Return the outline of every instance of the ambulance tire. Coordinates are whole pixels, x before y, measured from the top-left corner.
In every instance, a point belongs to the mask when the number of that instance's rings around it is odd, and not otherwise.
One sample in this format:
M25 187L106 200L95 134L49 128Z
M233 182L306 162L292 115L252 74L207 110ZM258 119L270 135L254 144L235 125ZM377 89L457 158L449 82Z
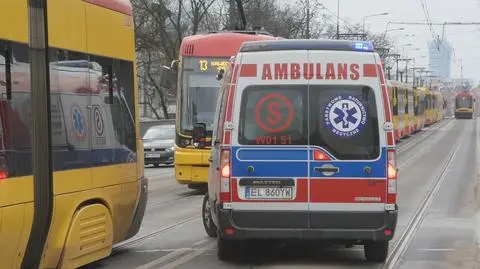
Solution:
M384 262L386 259L388 254L389 246L389 242L387 241L372 241L374 242L369 242L365 243L364 248L364 253L367 261L372 262Z
M202 222L205 230L208 236L213 237L217 237L217 228L213 222L211 209L209 203L209 197L207 192L204 196L202 208Z
M239 253L242 251L241 246L241 241L230 240L219 237L218 236L217 243L217 255L219 260L224 261L234 261L239 260L239 258L243 254Z

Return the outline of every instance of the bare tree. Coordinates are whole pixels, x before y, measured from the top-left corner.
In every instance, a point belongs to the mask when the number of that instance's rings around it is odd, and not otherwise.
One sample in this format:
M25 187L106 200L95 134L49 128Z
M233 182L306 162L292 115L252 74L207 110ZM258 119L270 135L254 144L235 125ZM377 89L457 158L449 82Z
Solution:
M164 83L161 79L165 79L162 75L164 66L169 66L172 61L178 58L179 48L182 40L185 36L193 34L203 30L202 27L206 25L203 21L207 18L212 19L208 14L211 7L219 0L132 0L132 4L134 9L137 61L137 68L139 76L139 84L142 88L143 98L144 105L148 106L155 116L168 118L168 100L174 98L176 94L176 79L168 79L170 85ZM160 109L162 116L156 109ZM177 74L171 73L172 77Z
M228 23L229 6L227 0L132 0L134 10L137 60L138 81L143 95L144 110L149 108L157 118L168 117L168 100L174 100L176 93L176 74L172 74L174 79L165 80L164 66L170 66L171 61L178 59L179 49L182 39L186 36L206 31L216 31L224 28ZM261 28L277 36L285 38L335 38L335 19L323 13L323 6L320 0L304 0L286 1L282 4L275 0L243 0L243 7L248 26L256 29ZM372 40L376 48L386 48L387 50L378 51L381 57L385 56L392 44L391 40L380 34L367 32L368 39ZM359 25L344 25L341 33L361 33L363 28Z

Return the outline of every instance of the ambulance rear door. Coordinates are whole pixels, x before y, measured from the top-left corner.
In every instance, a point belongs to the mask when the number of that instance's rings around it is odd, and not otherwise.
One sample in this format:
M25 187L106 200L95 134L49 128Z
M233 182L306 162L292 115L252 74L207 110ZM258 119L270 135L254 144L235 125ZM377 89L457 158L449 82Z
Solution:
M307 50L301 51L276 51L246 52L239 55L241 65L234 100L234 126L238 126L232 136L232 219L236 226L242 228L308 228L309 211L308 204L308 167L309 157L307 116L308 91L307 82L299 75L300 67L298 63L308 61ZM292 67L296 70L294 79L291 78Z
M379 78L379 67L372 52L341 51L309 50L309 60L315 74L309 85L309 102L308 107L309 121L310 165L309 169L310 179L309 191L310 228L331 229L376 229L385 225L385 206L387 195L386 165L387 161L386 137L383 128L385 113Z

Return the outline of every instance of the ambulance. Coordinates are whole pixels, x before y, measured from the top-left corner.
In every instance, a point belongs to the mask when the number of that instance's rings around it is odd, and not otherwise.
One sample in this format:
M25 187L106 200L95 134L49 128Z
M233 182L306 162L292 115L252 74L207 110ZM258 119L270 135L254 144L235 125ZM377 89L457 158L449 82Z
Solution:
M396 153L391 112L383 68L371 42L336 40L276 40L269 41L245 42L225 72L219 73L218 78L223 80L217 103L213 133L207 198L203 216L209 230L217 239L219 260L237 260L248 239L305 240L337 241L347 246L363 245L367 261L384 262L387 256L390 242L394 235L397 221L397 180ZM205 126L200 124L194 127L194 141L202 141L206 133Z

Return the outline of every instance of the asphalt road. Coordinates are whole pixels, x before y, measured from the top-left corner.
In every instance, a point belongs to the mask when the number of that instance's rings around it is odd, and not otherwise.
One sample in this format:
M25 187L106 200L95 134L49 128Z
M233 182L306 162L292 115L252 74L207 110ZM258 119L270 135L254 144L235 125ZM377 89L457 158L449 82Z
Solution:
M478 170L480 159L476 158L480 147L477 143L480 134L477 126L480 122L475 120L446 120L398 143L398 158L399 172L398 187L399 219L395 237L390 244L390 255L386 265L365 262L362 246L347 248L343 246L295 245L276 245L272 244L253 246L243 263L227 263L218 261L216 254L216 241L206 236L200 219L202 195L176 183L173 168L145 168L145 172L150 180L147 210L140 232L136 237L115 247L111 257L83 268L142 269L152 268L165 269L169 268L188 269L245 268L399 268L405 269L428 268L476 268L478 259L477 233L480 229L478 210L479 203Z

